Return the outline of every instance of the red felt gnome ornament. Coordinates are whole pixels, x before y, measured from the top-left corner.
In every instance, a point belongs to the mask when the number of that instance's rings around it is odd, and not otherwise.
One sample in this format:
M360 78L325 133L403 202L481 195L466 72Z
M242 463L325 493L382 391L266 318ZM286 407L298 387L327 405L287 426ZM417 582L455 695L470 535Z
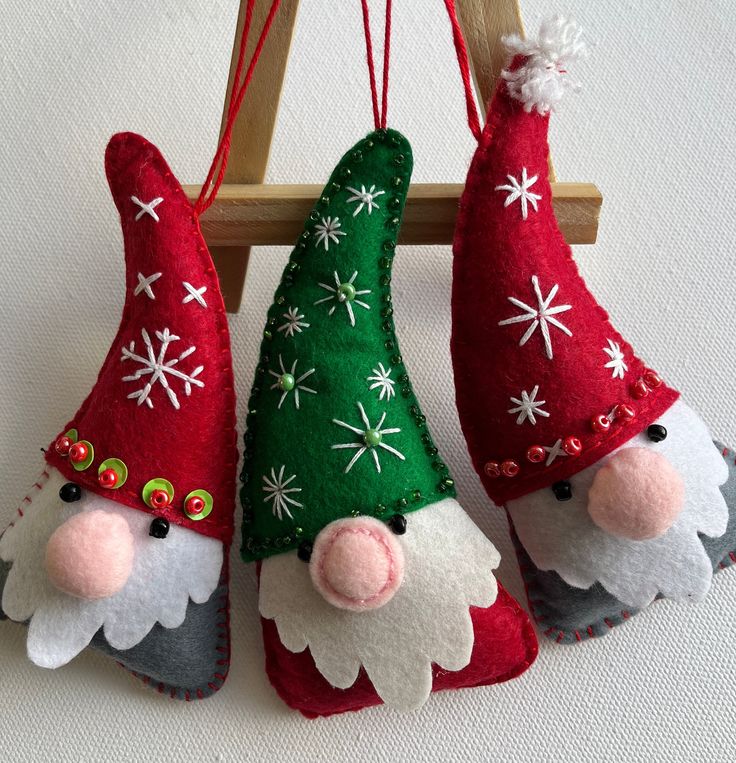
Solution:
M605 632L657 597L698 600L708 591L713 570L733 548L734 527L729 522L727 466L702 421L618 333L583 281L555 220L549 179L547 134L550 110L569 87L568 64L583 51L579 27L558 17L544 24L536 41L508 40L512 62L501 78L467 178L454 240L453 323L452 347L458 410L474 464L491 499L507 508L535 615L549 637L571 643Z
M232 538L236 464L235 403L227 322L215 270L200 232L196 212L157 149L137 134L116 134L105 152L107 176L122 224L126 259L125 304L121 324L93 389L81 407L46 451L46 469L0 541L0 586L3 615L28 625L28 657L40 667L55 668L66 664L89 644L108 654L163 692L182 699L202 698L217 690L226 677L229 651L227 553Z

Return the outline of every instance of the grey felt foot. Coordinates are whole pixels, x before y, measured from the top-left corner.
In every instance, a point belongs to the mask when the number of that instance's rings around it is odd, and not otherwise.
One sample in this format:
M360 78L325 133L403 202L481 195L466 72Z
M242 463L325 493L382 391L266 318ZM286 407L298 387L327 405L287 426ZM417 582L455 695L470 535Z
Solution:
M511 524L511 534L527 591L528 601L534 618L544 635L557 642L569 644L604 635L614 627L636 614L638 610L628 609L598 583L588 589L574 588L565 583L557 573L541 571L534 564L524 549ZM701 540L716 572L736 562L736 452L716 443L729 467L729 478L721 488L729 509L729 521L726 532L720 537L715 539L701 536Z

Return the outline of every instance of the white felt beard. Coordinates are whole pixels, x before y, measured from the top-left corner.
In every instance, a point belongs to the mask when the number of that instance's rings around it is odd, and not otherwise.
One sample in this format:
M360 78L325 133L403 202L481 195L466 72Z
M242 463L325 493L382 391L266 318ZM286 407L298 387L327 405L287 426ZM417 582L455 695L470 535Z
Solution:
M679 473L685 485L685 505L675 523L660 537L642 541L630 540L608 534L593 523L587 511L588 491L597 472L610 456L570 478L573 496L569 501L559 503L549 487L510 502L507 507L519 538L536 566L542 570L555 570L570 586L586 589L598 581L610 593L629 608L646 607L659 593L668 598L700 600L708 592L712 576L712 565L698 536L719 537L727 530L728 508L718 487L727 481L728 468L712 440L704 423L694 411L679 400L656 422L667 429L667 438L659 443L650 442L644 431L621 447L647 447L666 457Z
M189 599L196 603L206 603L218 585L223 561L223 546L219 540L203 536L172 523L167 538L159 539L148 536L152 516L83 490L81 500L65 504L59 497L59 490L67 481L59 471L49 467L50 476L24 510L24 514L0 537L0 559L12 564L2 596L2 608L7 616L20 623L30 619L27 641L28 656L37 666L55 668L66 664L88 645L96 632L103 626L106 640L113 648L124 650L135 646L147 635L156 622L167 628L176 628L183 624ZM135 557L131 576L122 590L110 597L93 601L75 598L56 589L49 581L44 568L46 543L57 527L74 514L98 509L117 514L127 521L134 539Z
M401 710L410 710L422 705L432 689L432 663L450 671L457 671L469 665L474 642L474 632L469 610L471 606L487 608L496 600L497 586L492 570L501 562L499 554L454 499L446 499L407 515L407 534L398 537L405 552L405 581L391 601L377 610L352 612L336 608L327 603L312 585L307 564L293 552L270 557L263 562L260 581L260 611L263 617L275 620L282 644L292 652L300 652L308 647L319 671L331 685L345 690L354 684L362 665L382 700L387 704Z

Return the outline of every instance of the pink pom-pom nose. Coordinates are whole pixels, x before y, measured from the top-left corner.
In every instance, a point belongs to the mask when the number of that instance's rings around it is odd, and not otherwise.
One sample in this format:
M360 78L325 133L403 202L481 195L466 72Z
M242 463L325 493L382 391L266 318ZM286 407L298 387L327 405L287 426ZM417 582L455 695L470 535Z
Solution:
M58 589L72 596L88 600L94 600L111 596L123 588L131 574L134 557L133 537L125 518L99 509L74 515L54 532L47 543L45 561L46 570L51 583Z
M315 540L310 562L310 573L314 586L329 603L338 608L356 611L375 609L384 605L393 597L403 581L404 567L404 554L401 544L385 524L373 518L362 518L336 520L322 530Z
M591 518L596 525L610 534L634 540L647 540L663 535L674 523L683 508L685 489L682 478L665 457L646 448L624 448L613 456L597 473L589 492L588 511Z

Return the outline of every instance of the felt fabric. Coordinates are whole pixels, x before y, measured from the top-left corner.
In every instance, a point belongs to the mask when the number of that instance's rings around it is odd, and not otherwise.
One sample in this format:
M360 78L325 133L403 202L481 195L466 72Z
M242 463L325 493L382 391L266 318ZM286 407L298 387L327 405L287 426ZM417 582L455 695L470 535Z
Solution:
M628 620L640 610L628 608L597 583L587 589L574 588L565 583L556 572L544 572L536 567L520 542L509 518L512 536L526 588L529 604L535 620L546 636L558 643L569 644L604 635L617 625ZM719 443L714 443L728 467L728 480L721 488L729 513L728 525L724 534L717 538L710 538L702 534L700 538L715 573L736 563L736 453Z
M474 633L472 656L466 667L457 671L447 671L434 664L431 671L432 691L485 686L507 681L523 673L536 659L538 647L532 626L515 600L498 583L498 593L495 603L487 609L471 607L470 612ZM360 670L354 683L347 689L337 688L328 683L316 667L309 649L296 653L290 651L282 644L274 621L263 618L262 622L266 657L266 671L274 688L285 703L310 718L358 710L380 704L382 700L364 670ZM395 649L396 642L389 640L385 649Z
M61 502L57 494L67 478L50 466L49 473L23 512L0 538L0 558L11 565L2 593L2 608L6 615L17 622L30 621L27 645L29 658L40 667L55 668L64 665L86 647L101 628L110 647L124 651L140 643L158 621L164 628L177 629L185 622L189 602L203 604L209 600L219 585L224 561L223 545L217 540L172 524L167 538L159 539L149 536L151 517L84 490L80 500L71 504ZM127 523L134 540L135 550L133 571L126 585L119 593L103 599L85 600L61 592L52 585L45 571L43 561L48 540L58 528L74 517L100 511L118 517Z
M699 536L720 537L726 532L729 511L719 487L728 478L728 468L698 415L680 400L657 422L667 429L667 438L660 442L653 442L643 433L629 441L623 448L646 448L659 454L679 473L685 488L684 508L677 520L664 535L647 540L632 540L611 535L594 524L588 512L588 491L606 462L588 468L570 480L573 495L569 501L559 502L551 489L542 490L508 503L507 509L519 540L536 567L544 571L553 570L570 586L586 590L597 582L627 608L636 609L644 607L659 595L671 598L698 601L709 591L712 574L712 563L703 547Z
M454 485L435 446L412 388L394 331L393 304L390 289L392 261L412 168L412 150L404 137L392 130L377 130L355 145L339 162L307 220L269 309L259 362L249 402L241 497L244 509L243 558L248 561L287 551L313 539L330 521L360 514L386 520L396 513L409 513L454 493Z
M308 567L293 552L264 560L260 576L260 612L265 619L274 619L282 646L295 653L308 649L316 668L329 684L345 691L355 684L362 669L383 702L401 710L415 709L423 704L432 688L432 664L454 674L469 665L475 641L470 612L473 606L486 611L496 599L497 585L491 571L500 563L499 554L454 499L446 499L408 516L406 533L395 538L406 556L404 583L393 598L381 608L368 612L334 608L312 585ZM519 626L510 628L509 638L519 637ZM519 611L516 615L522 622L526 617Z
M53 442L47 450L47 461L72 481L118 502L228 543L232 538L236 465L235 403L228 326L216 274L190 202L158 150L138 134L124 133L112 137L105 156L107 177L120 217L125 245L126 297L121 323L93 390L60 435L75 429L74 439L90 443L93 457L87 468L75 470L69 454L58 453ZM170 482L174 492L172 504L156 509L144 503L143 492L148 481L159 478ZM213 512L197 521L185 515L185 500L191 492L204 489L212 496ZM100 466L113 457L127 466L127 479L109 490L98 482Z
M454 239L452 318L452 351L457 404L463 431L476 469L490 498L499 505L566 479L599 461L663 414L679 396L637 357L590 293L561 234L554 216L549 178L547 133L549 117L510 96L506 80L501 79L489 110L487 122L471 164L461 201ZM526 59L518 55L509 71L516 72L524 66Z

